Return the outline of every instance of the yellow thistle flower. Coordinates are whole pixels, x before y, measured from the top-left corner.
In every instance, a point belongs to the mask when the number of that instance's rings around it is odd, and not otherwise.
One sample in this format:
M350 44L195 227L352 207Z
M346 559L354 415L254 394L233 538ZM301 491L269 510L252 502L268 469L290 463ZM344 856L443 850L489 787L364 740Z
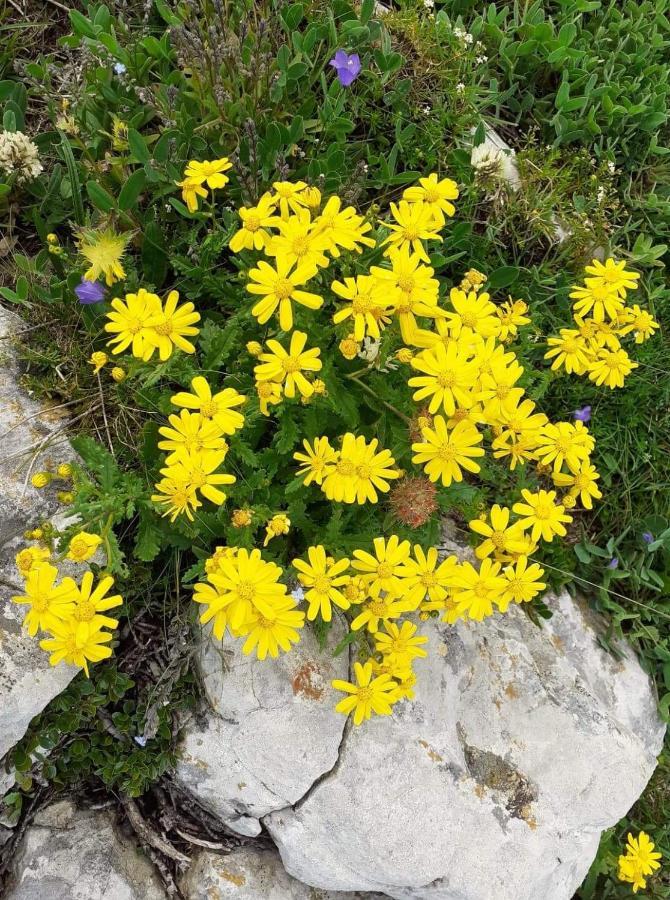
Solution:
M109 287L115 282L124 278L126 274L122 266L121 261L127 245L131 237L131 233L117 234L110 227L102 231L82 230L77 237L79 253L90 262L90 268L84 273L84 278L89 281L95 281L104 275L106 283Z
M71 464L67 463L61 463L57 469L57 473L58 477L64 479L68 479L72 477L73 473L73 468Z
M126 379L127 375L126 370L119 366L114 366L111 370L110 374L112 379L117 383L122 383Z
M69 505L73 503L75 499L74 493L70 491L61 491L57 493L57 498L60 503L64 505Z
M246 345L246 349L248 353L252 356L257 357L263 352L262 344L257 341L249 341Z
M31 478L31 485L37 489L42 489L48 485L51 481L53 477L51 473L43 471L34 474Z
M398 350L395 355L398 360L402 363L410 363L414 356L413 352L410 348L404 347Z

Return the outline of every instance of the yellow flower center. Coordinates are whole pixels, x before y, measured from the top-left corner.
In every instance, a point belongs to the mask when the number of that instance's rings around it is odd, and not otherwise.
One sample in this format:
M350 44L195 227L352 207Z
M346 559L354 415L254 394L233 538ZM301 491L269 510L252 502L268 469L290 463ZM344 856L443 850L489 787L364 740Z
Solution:
M255 595L255 588L252 582L242 582L238 583L236 590L239 600L246 602L251 602Z
M309 248L308 239L304 236L298 236L293 239L292 246L293 253L297 256L302 256L306 254Z
M432 572L422 574L420 581L424 587L428 588L433 587L437 585L437 580L435 574Z
M452 462L455 458L455 452L454 448L450 445L443 445L437 453L437 458L445 462Z
M275 284L274 292L279 300L286 300L293 294L294 287L291 281L285 278L279 278Z
M32 609L39 613L47 611L49 603L49 598L41 594L37 594L32 597Z
M406 241L415 241L419 239L419 234L416 229L406 228L404 233Z
M426 188L424 196L426 203L435 203L440 200L440 195L438 189L433 187L434 188Z
M393 567L388 563L380 563L377 568L377 574L378 578L383 579L387 579L391 577L393 573Z
M479 598L482 599L486 598L488 594L488 588L486 584L483 580L479 580L473 589L474 594Z
M273 385L268 382L263 382L257 385L257 392L260 398L265 399L270 397L273 393Z
M371 467L367 464L361 464L356 467L356 473L359 478L364 479L370 479L372 472Z
M538 503L535 509L535 515L537 519L543 520L547 520L551 518L552 510L551 506L546 503Z
M558 452L565 455L570 451L571 447L571 442L569 438L560 438L555 441L555 446Z
M370 603L369 608L373 615L377 617L384 617L387 611L387 605L385 601L379 598L379 599L374 600Z
M562 348L565 353L569 354L573 354L577 353L579 349L579 345L574 338L569 338L564 340Z
M136 334L144 327L142 322L138 318L133 318L128 320L127 325L127 330L132 334Z
M356 315L363 315L370 311L372 307L371 297L368 295L359 295L352 300L352 312Z
M162 336L169 336L173 331L173 325L169 320L154 326L154 329L156 333Z
M253 232L257 231L260 226L260 220L258 216L252 214L247 216L244 222L244 226L248 231Z
M79 603L73 614L74 619L79 622L88 622L92 620L96 614L95 606L89 601L84 601Z
M331 585L331 579L325 576L320 576L315 579L313 587L319 593L326 594L329 592Z
M465 313L461 315L461 319L463 326L473 329L477 326L477 317L474 313L470 312L471 313Z
M409 294L414 290L415 284L415 279L409 275L401 276L397 279L397 285L400 289L402 291Z
M184 489L179 489L174 492L172 496L172 502L175 507L185 507L188 503L189 497L187 491Z
M505 535L504 531L494 530L491 535L490 539L494 545L495 548L499 550L505 548Z
M438 385L443 388L451 388L455 385L456 381L456 374L452 371L446 371L438 374L436 378Z
M368 702L372 698L373 694L371 687L366 687L362 688L358 688L357 695L359 702Z
M201 405L200 410L201 415L205 418L212 418L217 414L218 410L218 405L214 402L210 400L205 402Z
M293 356L289 356L283 359L282 364L284 371L288 374L293 373L300 370L300 361L299 357Z
M340 459L336 465L336 470L338 474L344 477L351 477L356 474L356 467L353 462L347 459Z
M587 490L591 483L589 477L586 475L577 475L574 479L574 487L579 491Z
M509 393L511 389L509 385L498 385L496 388L496 397L501 400L505 399Z

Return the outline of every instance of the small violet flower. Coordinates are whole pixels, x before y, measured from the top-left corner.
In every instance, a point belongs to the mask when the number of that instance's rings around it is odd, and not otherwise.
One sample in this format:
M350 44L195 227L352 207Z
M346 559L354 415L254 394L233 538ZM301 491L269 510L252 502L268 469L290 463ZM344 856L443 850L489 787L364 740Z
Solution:
M580 421L584 423L588 423L591 418L591 406L587 405L580 409L574 411L573 415L575 420Z
M114 72L117 76L121 76L126 73L126 66L122 63L116 62L113 67Z
M358 54L348 54L343 50L338 50L335 55L328 63L336 69L337 76L342 86L349 87L358 76L361 70L361 63Z
M82 279L80 283L74 290L79 302L86 305L101 302L105 296L105 288L99 281L90 281L86 279Z
M652 533L647 531L642 534L642 538L645 543L650 544L654 541L654 537Z
M610 561L607 566L607 569L613 570L618 568L619 562L619 561L617 557L613 557Z

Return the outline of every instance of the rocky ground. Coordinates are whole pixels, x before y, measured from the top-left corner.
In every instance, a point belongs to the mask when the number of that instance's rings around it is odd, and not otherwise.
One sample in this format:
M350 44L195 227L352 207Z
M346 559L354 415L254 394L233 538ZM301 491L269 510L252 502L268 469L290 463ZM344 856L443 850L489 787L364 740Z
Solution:
M126 802L103 809L81 809L68 799L49 804L21 823L23 838L13 843L8 828L3 833L13 848L6 896L15 900L160 898L269 898L273 900L351 900L384 896L407 900L569 900L590 866L602 831L620 819L639 796L654 769L664 734L652 685L628 647L621 644L615 657L598 643L600 624L584 603L565 594L544 598L555 615L539 627L518 607L482 623L423 623L430 654L417 663L417 698L397 705L394 714L355 729L333 712L332 678L348 676L349 658L328 653L342 636L335 627L325 652L308 636L293 653L274 663L243 658L234 644L203 638L199 659L210 714L184 727L179 765L172 777L177 796L189 797L189 808L201 808L231 840L219 842L193 837L190 854L171 855L178 877L166 881L154 864L168 845L157 829L143 826L137 807ZM30 487L30 473L45 462L72 458L59 412L39 408L23 391L11 335L21 330L20 320L0 310L0 656L0 759L22 737L31 721L77 674L71 667L49 668L45 655L20 627L21 614L9 599L18 585L12 559L24 530L55 510L48 493ZM444 547L461 554L468 552L454 543L447 530ZM0 786L7 791L14 777L5 771ZM138 833L152 860L138 846Z

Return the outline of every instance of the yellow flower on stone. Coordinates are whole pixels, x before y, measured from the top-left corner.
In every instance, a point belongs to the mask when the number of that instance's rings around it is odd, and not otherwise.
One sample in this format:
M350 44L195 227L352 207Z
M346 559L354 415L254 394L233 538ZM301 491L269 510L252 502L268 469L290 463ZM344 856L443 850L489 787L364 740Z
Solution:
M634 369L640 364L631 360L624 349L612 350L601 349L590 365L588 377L598 385L606 385L611 389L623 387L625 378Z
M198 619L203 625L213 620L212 633L216 639L222 640L227 626L233 635L235 634L229 624L229 612L230 602L227 596L219 591L215 586L207 582L200 582L195 585L193 598L194 602L201 604L206 607ZM216 568L218 572L218 563Z
M293 454L293 459L300 463L297 473L303 479L303 483L306 487L312 483L321 485L325 476L328 464L337 460L338 454L330 445L328 437L322 436L314 439L312 447L304 438L303 443L304 453L299 451Z
M42 547L26 547L17 553L15 557L15 562L20 575L25 579L30 572L37 568L51 557L51 553L49 549Z
M201 318L192 302L187 302L179 306L179 292L172 290L168 295L162 308L153 312L146 323L147 330L145 351L143 358L146 362L153 355L154 349L158 349L160 361L166 361L172 354L175 347L186 353L195 353L195 346L185 338L199 334L199 329L194 326Z
M613 258L607 258L604 264L594 258L591 264L585 267L585 274L589 277L585 278L586 285L603 284L617 292L622 298L626 298L627 290L635 290L638 286L639 273L626 269L625 261L616 262Z
M64 619L71 618L77 588L75 582L69 577L64 578L60 584L55 585L59 574L57 568L46 561L27 573L24 588L25 594L12 597L12 602L30 607L24 619L24 624L30 636L34 637L38 630L51 630L53 625Z
M475 519L469 522L470 529L486 539L476 547L475 553L478 558L482 559L493 554L498 559L523 551L525 545L523 531L518 524L510 524L510 509L494 504L490 509L488 522L481 519Z
M50 653L50 665L55 666L62 662L83 668L87 676L89 675L88 662L98 662L111 656L112 652L111 648L105 645L111 642L113 636L110 632L102 631L85 622L78 622L72 618L66 621L57 621L50 627L51 637L40 641L40 647Z
M222 435L221 430L213 420L205 418L198 412L192 413L183 408L179 414L170 415L168 419L169 426L161 426L158 433L163 439L158 442L158 449L171 451L165 460L168 465L179 461L182 456L192 454L199 454L206 450L227 451L228 446Z
M455 213L455 206L451 201L458 198L459 192L456 182L449 178L439 179L438 173L432 173L426 177L419 179L419 184L405 189L403 199L413 203L421 202L431 210L434 220L442 227L445 223L445 216L453 217Z
M114 335L107 343L108 347L114 345L111 353L116 354L123 352L130 347L135 358L144 359L147 354L151 355L154 346L148 340L150 332L148 324L149 320L161 311L160 297L141 288L137 293L126 294L125 299L114 298L111 303L112 309L107 315L108 322L104 325L105 331Z
M502 594L496 602L501 612L505 612L512 601L518 604L524 602L530 602L536 595L545 590L546 584L540 580L544 575L544 570L536 563L528 564L528 557L521 555L513 565L506 566L503 570L502 576L505 582Z
M72 537L68 545L68 550L66 558L78 563L86 561L92 557L102 542L101 536L82 531Z
M271 236L268 229L276 228L280 221L279 217L275 215L276 211L276 206L270 195L266 193L260 199L255 207L240 207L238 213L243 226L234 234L230 241L229 246L234 253L238 253L242 250L263 250Z
M78 247L80 254L88 260L90 267L84 274L84 278L89 281L95 281L104 276L107 285L111 286L114 282L124 278L126 274L121 262L127 244L131 237L131 233L117 234L110 228L106 228L102 232L84 228L77 236Z
M482 434L468 421L459 421L451 430L443 417L438 415L434 418L433 427L422 428L423 442L412 443L413 461L424 466L424 470L433 483L441 479L443 486L449 486L453 481L460 482L463 478L462 469L475 473L480 471L480 465L472 458L484 456L485 450L477 445L482 442Z
M373 540L374 555L366 551L359 549L354 550L352 567L363 575L368 583L368 590L373 597L379 597L382 591L389 597L402 594L404 585L404 579L409 573L406 568L406 564L410 557L410 544L408 540L401 541L397 535L393 535L387 540L383 537L378 537ZM357 628L355 622L351 628Z
M416 636L417 626L405 620L400 627L393 622L386 622L384 626L387 633L377 632L374 636L376 650L380 652L386 661L397 670L410 669L413 659L426 657L427 653L422 646L428 639L422 636Z
M300 642L300 630L304 625L305 613L296 609L297 603L290 597L284 597L274 602L270 611L262 612L253 607L248 616L239 627L239 634L243 636L248 635L242 649L244 654L248 655L255 651L258 659L264 660L268 654L275 659L278 655L280 650L285 653L290 651L291 645Z
M266 524L266 535L263 546L267 546L270 541L276 537L284 535L288 533L290 529L291 521L287 514L275 514Z
M556 503L556 492L541 490L535 493L527 489L521 491L524 502L517 502L513 507L513 512L524 517L518 524L524 529L530 529L532 541L536 541L541 538L546 541L551 542L555 535L563 537L567 534L565 524L572 522L572 517L566 514L563 505Z
M114 579L110 576L106 576L101 579L98 585L94 588L94 575L89 571L84 574L75 599L75 604L72 614L73 620L78 623L85 623L95 630L105 627L115 629L118 625L118 620L105 615L103 613L123 604L123 598L119 595L106 596L114 583Z
M49 472L39 472L34 474L31 478L31 485L37 489L42 489L49 485L52 480L53 475Z
M258 382L272 381L281 384L286 397L294 398L297 390L302 397L310 397L314 389L303 373L319 371L322 367L319 348L305 349L307 336L304 332L296 331L292 333L288 352L277 340L269 340L265 343L269 351L261 354L258 365L253 369Z
M646 878L660 868L661 853L655 852L655 845L646 833L641 831L636 839L631 833L628 834L625 854L619 856L618 863L619 867L618 876L619 880L632 884L633 893L637 893L638 889L646 889Z
M92 365L94 374L98 374L101 369L106 365L109 360L107 354L101 351L96 351L92 353L88 362Z
M440 224L435 222L431 207L423 203L409 203L405 200L401 200L398 204L391 202L390 207L394 222L383 222L384 226L391 230L391 234L383 243L392 247L399 247L408 246L413 252L417 253L422 261L429 263L430 259L421 241L430 240L442 241L439 232Z
M286 586L279 582L283 570L274 563L263 559L260 550L255 548L251 551L241 548L232 555L220 559L218 570L209 575L209 580L215 587L221 599L217 604L218 609L228 609L228 622L232 632L237 632L250 618L255 610L262 615L270 617L286 594Z
M245 286L248 292L263 297L253 306L251 311L260 324L266 324L278 308L280 326L283 331L290 331L293 326L293 301L310 309L319 309L323 304L323 298L315 294L298 289L314 276L316 269L313 265L299 266L292 271L292 264L282 257L277 257L275 269L263 260L259 261L257 267L249 271L250 282Z
M244 425L244 416L233 408L241 405L246 401L246 397L240 394L233 388L225 388L214 395L208 381L202 376L198 375L192 379L191 386L193 393L179 392L171 397L171 403L176 406L197 411L204 419L209 420L225 435L232 435Z
M493 604L498 602L505 587L505 583L500 573L501 567L499 563L487 558L480 563L479 570L475 569L470 562L462 562L453 578L453 584L457 591L455 595L458 613L476 621L480 621L493 614Z
M323 546L319 545L307 548L308 563L299 558L293 560L293 565L298 571L298 580L305 589L305 596L308 604L307 619L313 621L319 613L324 622L330 622L332 618L332 604L346 610L351 604L340 589L344 585L350 580L346 573L351 562L345 558L335 562L329 559Z
M355 683L337 679L332 681L332 687L349 695L338 702L335 708L337 712L347 715L353 712L353 720L355 725L359 725L365 720L369 719L373 713L380 715L391 715L392 706L395 701L394 692L398 685L386 673L373 678L373 667L369 661L363 665L356 661L354 665Z
M402 585L402 595L411 610L415 610L426 601L439 607L448 596L457 561L453 555L440 560L436 547L431 547L425 552L420 545L414 544L414 558L407 559L404 564L405 574Z

